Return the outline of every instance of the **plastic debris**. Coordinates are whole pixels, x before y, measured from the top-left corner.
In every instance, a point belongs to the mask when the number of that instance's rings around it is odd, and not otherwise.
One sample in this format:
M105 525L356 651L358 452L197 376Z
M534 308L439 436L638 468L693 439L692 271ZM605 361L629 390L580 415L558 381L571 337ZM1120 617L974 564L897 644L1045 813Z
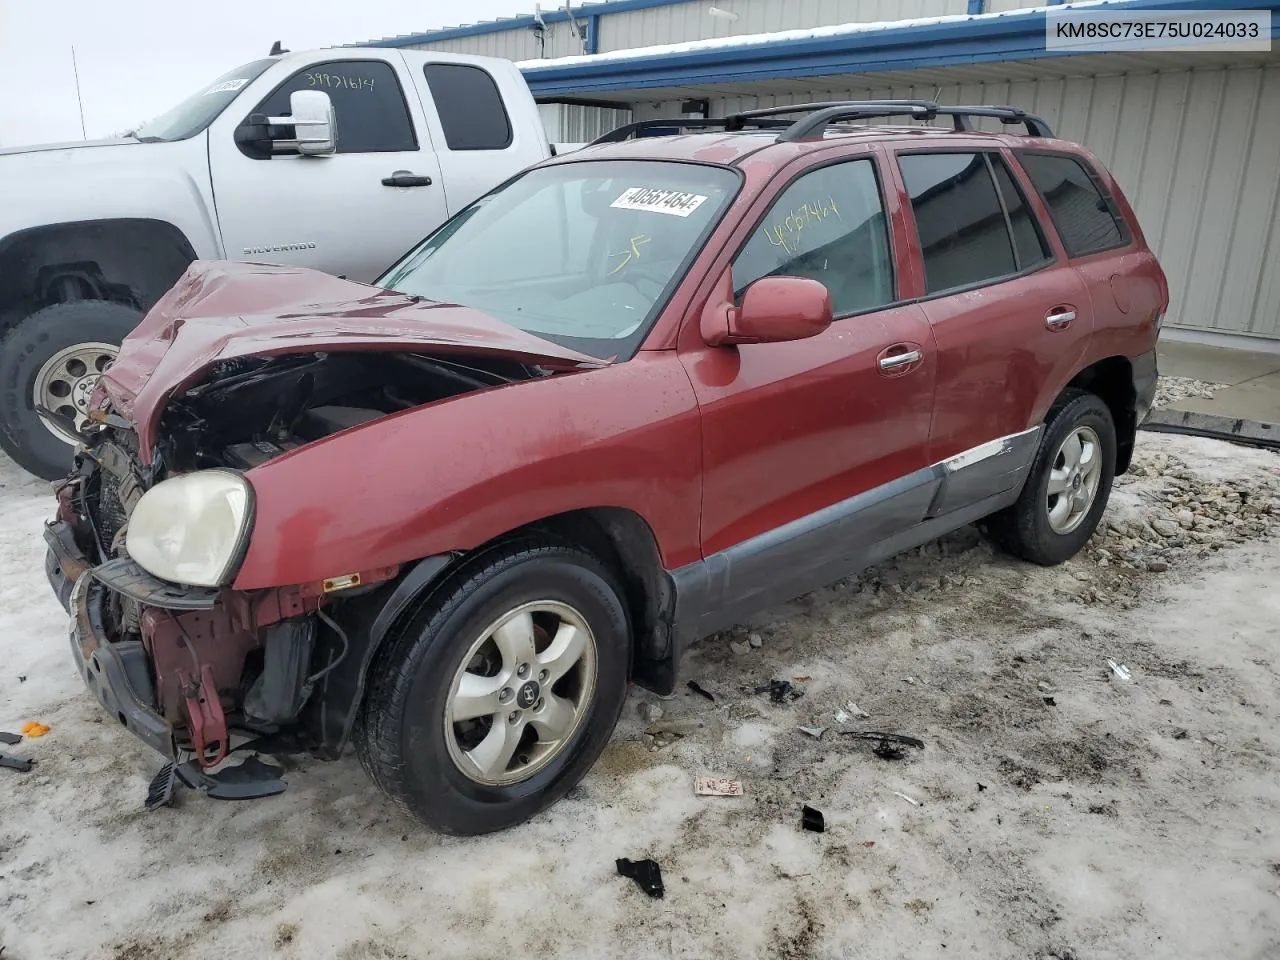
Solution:
M751 649L748 642L740 640L733 640L728 643L731 650L736 656L745 655Z
M144 808L147 812L151 812L162 807L172 806L175 801L176 788L178 784L177 769L177 763L170 761L163 766L150 783L144 802Z
M872 848L876 845L876 841L862 841L861 845L866 848Z
M740 781L724 778L696 777L694 781L694 790L697 795L706 796L743 797L743 788Z
M820 739L827 729L826 727L816 727L802 726L797 729L813 738Z
M898 797L917 807L922 806L922 803L903 793L897 791L893 791L893 794Z
M625 858L619 858L615 861L618 874L634 880L647 895L653 898L662 898L664 894L664 888L659 864L651 859L635 861Z
M15 770L19 772L30 772L35 763L34 759L15 757L0 753L0 768L6 768Z
M803 691L795 687L790 681L773 679L766 684L754 688L755 693L768 693L772 702L781 704L789 700L794 701L803 696Z
M918 738L907 735L878 731L839 731L839 735L860 739L873 740L883 743L888 743L911 747L918 749L924 749L925 745L924 741Z
M688 680L687 685L688 689L694 693L712 702L716 700L715 696L693 680Z
M1115 677L1123 682L1132 682L1132 676L1128 667L1122 664L1118 664L1115 660L1108 658L1106 661L1112 673Z
M15 745L21 742L23 736L7 732L0 731L0 743L8 745Z
M986 785L980 782L977 783L977 788L979 792L983 792L987 789Z
M806 676L795 676L791 679L798 683L807 683L812 677Z
M821 833L825 832L825 819L823 814L819 811L805 804L802 808L801 825L804 830Z
M637 713L646 725L654 724L661 719L664 713L661 707L647 701L642 701L637 704Z
M835 711L834 719L837 724L845 724L849 722L853 719L851 715L842 709Z
M1048 706L1057 706L1056 698L1052 696L1043 696L1043 702Z
M760 648L763 644L763 639L759 633L752 632L748 636L749 645L753 648Z
M48 726L38 722L29 722L21 728L22 732L29 737L40 737L46 735L52 729Z

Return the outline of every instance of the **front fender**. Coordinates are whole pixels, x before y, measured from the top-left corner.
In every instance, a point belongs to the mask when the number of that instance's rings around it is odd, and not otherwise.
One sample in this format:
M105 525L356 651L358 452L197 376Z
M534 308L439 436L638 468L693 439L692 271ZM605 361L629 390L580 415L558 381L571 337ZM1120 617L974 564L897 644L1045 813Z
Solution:
M256 526L235 586L242 590L312 582L356 571L409 563L425 557L471 550L510 531L567 511L607 506L631 510L643 518L654 532L663 564L669 570L700 558L701 425L692 387L674 352L651 352L626 363L520 383L458 397L397 414L308 446L247 473L256 495Z
M0 156L0 247L10 238L27 230L61 224L123 219L165 221L186 236L199 258L221 258L222 248L213 213L213 200L208 168L206 135L174 143L141 143L126 141Z

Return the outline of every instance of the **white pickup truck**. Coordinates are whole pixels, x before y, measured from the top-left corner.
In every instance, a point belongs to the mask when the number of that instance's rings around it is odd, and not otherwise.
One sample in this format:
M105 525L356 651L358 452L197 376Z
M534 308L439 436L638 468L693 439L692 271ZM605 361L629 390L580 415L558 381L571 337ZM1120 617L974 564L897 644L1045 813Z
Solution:
M368 282L452 214L522 169L551 155L535 101L517 68L504 60L377 48L344 48L271 56L234 69L166 113L122 139L0 150L0 446L22 467L49 479L63 477L70 466L75 435L100 372L114 359L119 342L195 259L253 260L309 267Z

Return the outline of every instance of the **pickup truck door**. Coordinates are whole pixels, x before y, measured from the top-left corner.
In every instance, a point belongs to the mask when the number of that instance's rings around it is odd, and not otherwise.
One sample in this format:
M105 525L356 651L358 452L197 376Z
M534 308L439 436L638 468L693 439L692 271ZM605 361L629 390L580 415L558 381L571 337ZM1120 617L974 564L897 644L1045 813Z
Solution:
M218 220L226 258L304 266L366 282L371 281L448 216L439 165L413 82L400 53L335 52L332 58L301 66L282 79L273 70L258 81L209 130L209 161ZM320 90L331 97L337 118L337 153L326 157L278 155L263 159L251 157L235 141L235 129L251 115L288 116L290 94L298 90Z

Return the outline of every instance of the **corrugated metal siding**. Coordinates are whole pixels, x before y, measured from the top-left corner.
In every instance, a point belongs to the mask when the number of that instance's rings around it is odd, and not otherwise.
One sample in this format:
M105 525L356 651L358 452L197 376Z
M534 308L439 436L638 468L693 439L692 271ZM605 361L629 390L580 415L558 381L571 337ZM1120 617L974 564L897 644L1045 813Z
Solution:
M1151 74L977 83L945 86L922 85L830 90L815 79L813 89L792 96L712 98L713 116L758 107L825 99L929 98L944 103L1012 103L1042 115L1060 136L1083 143L1107 165L1134 206L1145 233L1170 278L1171 300L1170 326L1280 338L1280 123L1280 63L1262 67L1167 72ZM637 105L636 119L678 115L678 104Z
M446 52L504 58L516 61L534 59L544 55L548 58L580 55L584 52L582 43L567 22L548 24L545 34L545 55L540 52L534 32L528 29L514 29L430 43L413 45L410 49L436 50Z
M1030 0L986 0L984 8L984 12L1003 12L1011 10L1041 7L1047 6L1047 3L1037 3Z
M548 139L553 143L588 143L617 128L631 122L631 111L627 109L608 109L591 106L560 104L541 104L539 110Z
M886 21L966 13L968 0L784 0L707 0L602 16L600 26L600 53L646 46L848 23ZM706 10L712 6L738 15L736 22L712 16Z

